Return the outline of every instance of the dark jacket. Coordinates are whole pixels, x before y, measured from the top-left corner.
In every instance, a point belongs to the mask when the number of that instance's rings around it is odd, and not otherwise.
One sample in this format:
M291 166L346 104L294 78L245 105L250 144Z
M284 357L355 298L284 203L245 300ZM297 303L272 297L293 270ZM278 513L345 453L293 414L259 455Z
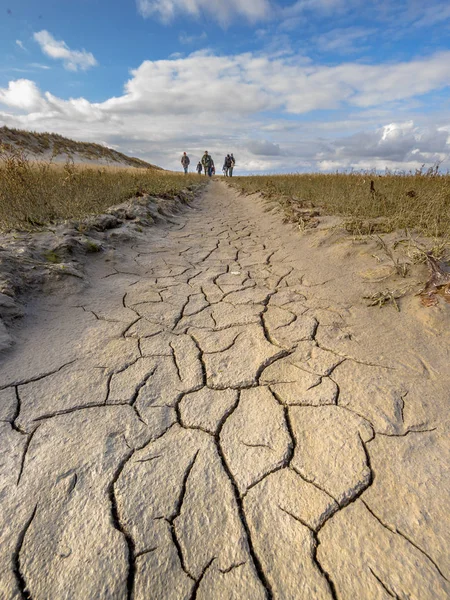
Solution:
M210 155L208 154L204 154L201 161L203 166L209 168L212 164L212 159Z

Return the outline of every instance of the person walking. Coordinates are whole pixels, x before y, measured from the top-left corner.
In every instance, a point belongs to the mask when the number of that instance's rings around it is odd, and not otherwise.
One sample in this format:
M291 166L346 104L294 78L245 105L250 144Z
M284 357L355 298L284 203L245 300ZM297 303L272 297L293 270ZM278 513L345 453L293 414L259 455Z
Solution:
M184 169L184 173L186 174L188 173L188 169L190 162L190 160L186 153L187 152L184 152L181 158L181 163Z
M205 177L207 174L210 178L211 177L212 173L212 168L213 162L212 158L208 153L206 150L202 158L201 162L203 166L205 174Z
M233 172L235 164L235 159L233 155L233 153L231 153L230 157L230 161L231 163L229 168L228 169L228 173L231 178L233 176Z
M223 169L224 171L224 175L227 176L229 175L229 169L230 169L232 165L232 161L229 153L227 155L224 160L224 165Z
M201 174L203 169L201 161L199 161L197 165L197 173L200 175Z

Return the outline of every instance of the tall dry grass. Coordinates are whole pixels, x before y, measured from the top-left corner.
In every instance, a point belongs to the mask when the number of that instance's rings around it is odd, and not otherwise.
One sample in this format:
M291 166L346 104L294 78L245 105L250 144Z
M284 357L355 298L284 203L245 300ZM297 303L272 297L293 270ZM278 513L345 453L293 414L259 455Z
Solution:
M200 181L199 176L173 173L154 169L103 167L77 165L69 161L63 165L57 165L50 162L34 162L27 159L26 155L19 150L0 146L0 229L32 229L57 220L82 217L103 212L107 208L133 197L146 194L153 196L171 198L178 194L181 190Z
M285 210L295 212L295 208L320 208L322 213L346 216L356 229L363 220L382 219L385 230L408 229L431 236L448 236L450 232L450 175L439 175L437 169L431 169L426 172L419 171L414 174L387 174L380 176L372 173L342 174L309 174L237 177L228 181L245 193L262 192L265 196L281 203Z

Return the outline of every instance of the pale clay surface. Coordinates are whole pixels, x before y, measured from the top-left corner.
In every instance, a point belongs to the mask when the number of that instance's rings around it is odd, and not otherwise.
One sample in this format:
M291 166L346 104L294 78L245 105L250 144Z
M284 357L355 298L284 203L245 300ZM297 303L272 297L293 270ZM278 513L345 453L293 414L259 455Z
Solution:
M146 238L119 244L114 252L88 259L89 287L45 296L32 306L15 332L17 345L3 356L0 374L0 598L44 600L157 600L370 599L432 600L450 598L448 390L449 334L432 311L417 317L413 303L400 314L367 308L358 301L359 283L343 270L338 250L334 261L325 243L318 249L264 210L258 200L238 196L222 184L212 183L203 197L170 224L147 230Z

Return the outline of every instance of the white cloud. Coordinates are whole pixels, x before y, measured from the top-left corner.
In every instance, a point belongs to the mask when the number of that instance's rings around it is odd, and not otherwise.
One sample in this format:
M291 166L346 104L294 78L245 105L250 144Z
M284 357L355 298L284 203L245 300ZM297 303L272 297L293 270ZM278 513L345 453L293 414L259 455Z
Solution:
M450 52L437 54L426 59L387 65L366 65L346 63L333 67L325 67L291 57L272 57L248 53L231 56L217 56L204 51L171 60L146 61L133 71L122 95L95 104L83 98L61 99L47 92L42 94L34 82L24 79L10 82L7 88L0 88L0 118L9 126L55 131L67 136L93 141L101 140L168 168L178 168L180 149L187 149L195 161L206 147L220 161L227 152L235 152L238 159L238 170L254 171L281 170L301 171L333 164L341 167L362 164L377 166L384 162L389 166L440 160L448 156L450 120L444 112L439 118L417 117L416 95L440 89L448 85L450 74ZM312 122L295 116L319 109L329 110L339 107L341 121L336 121L330 111L328 120Z
M15 42L17 46L21 48L22 50L26 50L26 49L22 41L20 40L16 40L16 42Z
M208 36L207 35L205 31L204 30L201 34L197 35L187 35L186 33L182 33L179 35L179 39L180 43L185 44L189 44L198 43L206 40Z
M312 11L317 12L323 12L327 13L334 12L334 13L344 11L349 9L351 5L355 3L355 0L330 0L297 0L290 5L282 8L282 14L286 17L294 17L304 13Z
M334 22L345 13L356 12L361 0L298 0L290 4L286 5L279 4L276 11L277 16L281 21L280 26L280 30L291 31L297 30L299 27L307 25L310 19L316 17L323 19L331 16Z
M322 155L317 157L324 168L329 169L331 164L335 167L347 167L354 166L362 168L378 167L382 169L386 166L390 168L416 168L424 163L430 165L448 160L450 151L449 136L447 131L441 127L419 127L412 121L390 123L373 131L363 131L348 137L335 140Z
M437 24L450 20L450 6L447 1L439 0L435 1L430 0L426 3L412 3L408 12L409 20L412 25L417 28L427 27L431 27Z
M377 30L361 27L349 27L345 28L337 28L316 37L314 41L318 48L324 52L331 52L343 54L349 54L361 49L361 45L367 44L370 36L375 34Z
M34 33L34 38L41 47L42 52L51 58L63 61L64 66L67 70L76 71L79 69L86 70L98 64L93 54L84 50L71 50L64 41L57 41L47 30Z
M45 70L50 70L51 68L47 65L46 65L39 63L30 63L29 66L31 67L40 69Z
M429 0L426 4L413 0L340 0L229 0L225 1L221 0L136 0L137 11L145 18L155 17L166 23L187 15L196 18L206 14L226 26L233 20L242 17L252 22L272 20L278 22L281 30L291 31L296 29L301 25L306 25L311 18L332 18L334 23L344 16L360 15L362 10L369 14L372 22L384 22L391 33L396 35L402 30L401 36L408 32L411 26L416 28L432 26L450 20L450 7L447 0ZM389 26L396 23L395 29Z
M45 111L46 105L44 100L36 84L30 80L24 79L17 79L19 80L9 82L8 88L4 89L0 87L0 104L4 104L12 108L30 112L41 110Z
M104 103L104 108L120 113L141 111L154 114L182 114L213 113L220 111L230 111L244 115L266 110L285 110L296 115L319 109L332 109L348 105L368 107L409 98L448 86L450 75L450 50L425 59L388 65L363 65L356 63L345 63L334 67L306 64L302 56L297 62L291 57L280 57L274 58L248 53L231 56L217 56L203 52L194 53L185 58L155 61L144 61L138 69L132 71L132 78L126 83L124 96L112 98Z
M264 19L268 17L271 11L271 6L269 0L182 0L136 0L137 4L138 12L145 18L156 16L164 22L169 22L178 17L181 17L186 14L197 17L204 13L208 14L223 24L228 24L235 16L241 16L252 22Z
M358 65L354 67L349 66L348 75L348 82L361 90L354 97L354 105L365 107L385 102L409 98L426 93L432 90L441 89L449 85L450 77L450 51L435 54L428 58L395 64L372 66ZM364 79L361 86L359 78Z

